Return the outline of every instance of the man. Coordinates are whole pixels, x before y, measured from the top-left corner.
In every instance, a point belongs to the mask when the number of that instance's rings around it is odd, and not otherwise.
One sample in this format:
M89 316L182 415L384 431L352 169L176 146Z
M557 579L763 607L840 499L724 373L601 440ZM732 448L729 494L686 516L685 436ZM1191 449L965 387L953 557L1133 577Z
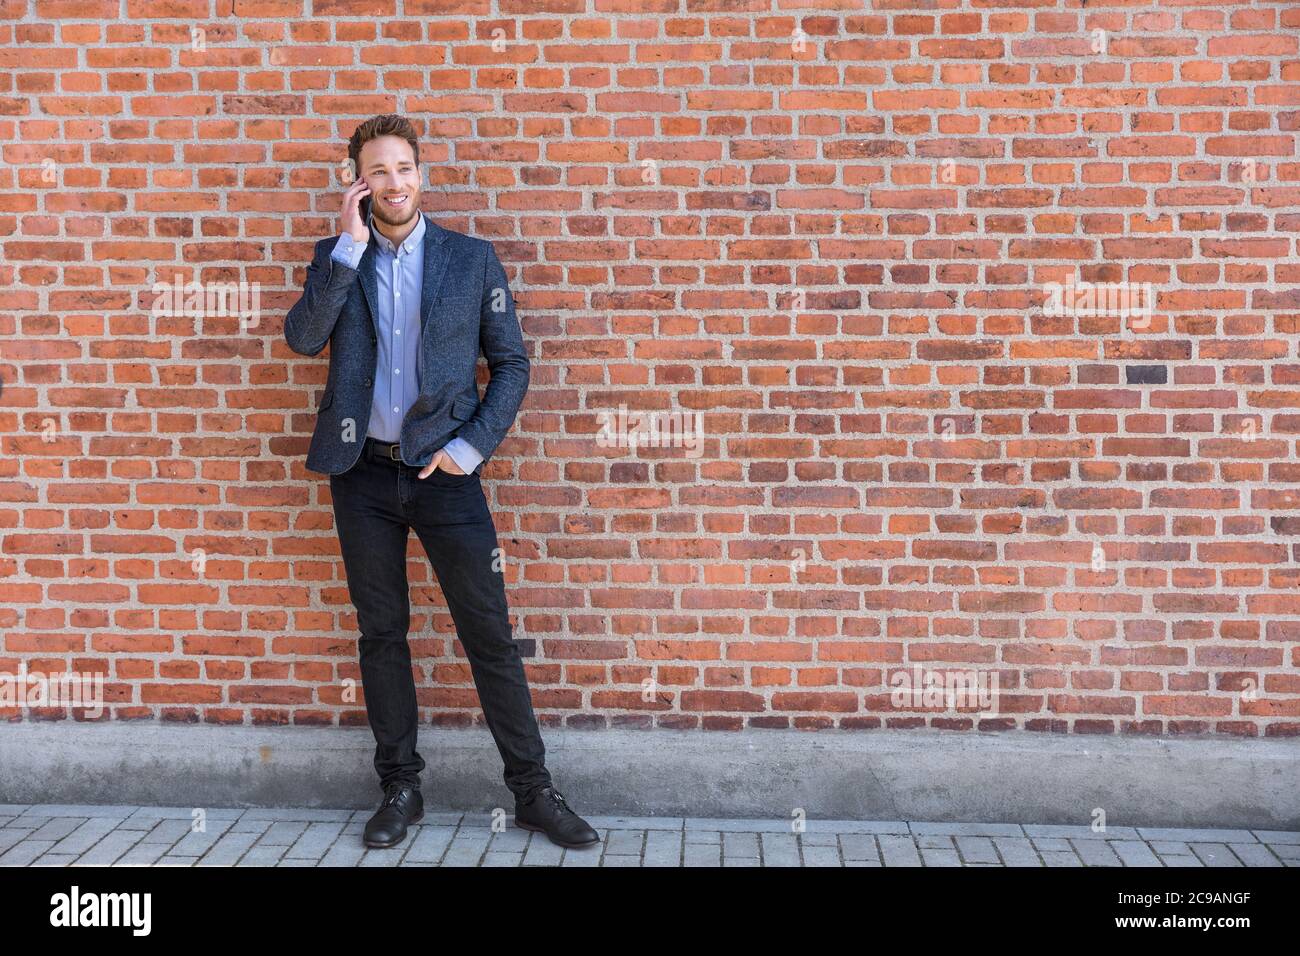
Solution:
M374 762L385 797L363 832L366 846L396 846L424 815L419 775L426 764L416 750L418 711L407 636L410 610L406 562L408 531L414 529L435 571L468 658L485 718L504 763L504 780L515 797L515 823L569 848L595 845L599 837L552 786L522 662L512 637L496 535L479 478L483 463L509 432L527 389L530 367L506 277L491 243L445 229L418 211L421 183L416 132L406 118L385 114L359 125L347 145L356 178L343 195L341 235L318 241L301 297L285 316L285 339L295 352L314 356L330 345L328 376L306 462L307 469L328 475L349 592L358 614L360 663L368 719L377 742ZM481 348L492 376L480 400L474 369Z

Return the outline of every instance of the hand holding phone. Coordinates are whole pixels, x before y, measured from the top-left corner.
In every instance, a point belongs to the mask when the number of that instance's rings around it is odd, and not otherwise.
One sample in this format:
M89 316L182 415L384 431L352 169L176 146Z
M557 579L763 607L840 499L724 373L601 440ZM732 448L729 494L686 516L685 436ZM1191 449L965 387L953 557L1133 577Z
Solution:
M354 241L363 245L369 242L370 234L367 224L369 216L370 190L365 180L360 177L345 190L341 214L343 231L351 235Z

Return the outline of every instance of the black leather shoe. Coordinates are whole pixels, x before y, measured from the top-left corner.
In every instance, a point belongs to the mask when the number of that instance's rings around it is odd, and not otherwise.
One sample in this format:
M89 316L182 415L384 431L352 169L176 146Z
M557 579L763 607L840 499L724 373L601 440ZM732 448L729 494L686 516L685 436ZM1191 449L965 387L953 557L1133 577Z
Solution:
M385 796L378 810L365 825L363 838L366 846L380 848L391 847L401 842L406 836L408 826L419 822L424 816L422 795L419 789L408 784L392 783L385 788Z
M535 789L522 800L516 797L515 825L522 828L545 833L552 842L563 847L582 848L597 845L601 841L598 833L569 808L561 794L552 787L547 786Z

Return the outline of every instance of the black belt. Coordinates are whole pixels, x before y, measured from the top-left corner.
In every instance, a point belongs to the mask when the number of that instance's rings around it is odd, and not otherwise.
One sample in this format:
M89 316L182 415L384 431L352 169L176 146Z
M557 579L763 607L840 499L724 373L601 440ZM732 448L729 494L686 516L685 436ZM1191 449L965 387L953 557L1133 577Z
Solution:
M400 453L400 442L383 442L367 436L365 440L365 451L368 457L372 460L384 461L396 465L405 465Z

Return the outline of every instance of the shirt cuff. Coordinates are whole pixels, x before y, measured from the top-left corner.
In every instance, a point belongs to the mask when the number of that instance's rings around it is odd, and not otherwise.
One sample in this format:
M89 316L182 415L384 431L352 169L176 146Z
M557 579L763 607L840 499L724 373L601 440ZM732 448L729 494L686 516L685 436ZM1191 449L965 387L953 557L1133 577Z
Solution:
M355 270L359 267L360 260L364 254L366 246L356 242L349 233L342 233L330 255L332 259Z
M475 469L483 460L483 456L471 445L463 439L458 437L450 440L443 449L463 471L466 475Z

